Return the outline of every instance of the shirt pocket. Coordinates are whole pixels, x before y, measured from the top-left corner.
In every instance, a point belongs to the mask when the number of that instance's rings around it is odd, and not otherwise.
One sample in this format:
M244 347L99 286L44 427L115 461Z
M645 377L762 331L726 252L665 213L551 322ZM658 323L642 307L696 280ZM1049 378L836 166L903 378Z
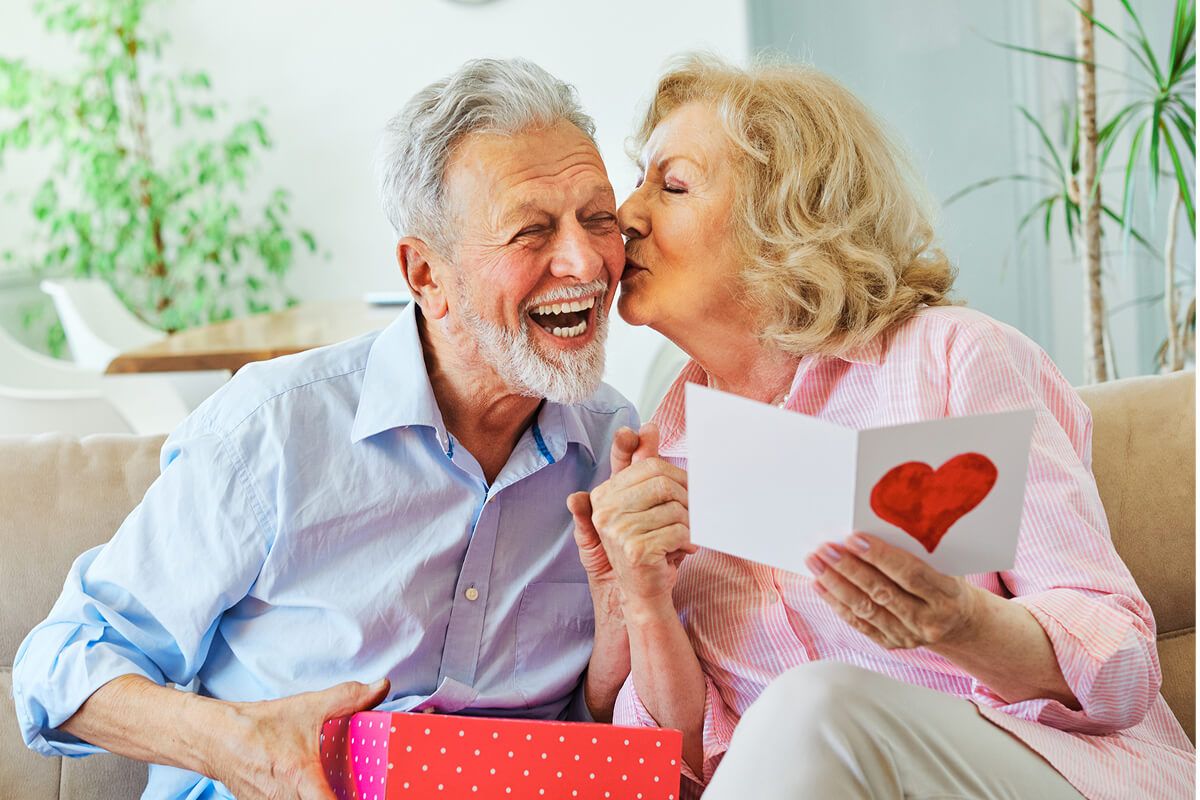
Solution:
M587 583L543 582L527 585L523 591L517 613L516 636L517 641L514 680L528 707L537 707L565 698L575 689L591 655L594 633L593 604Z

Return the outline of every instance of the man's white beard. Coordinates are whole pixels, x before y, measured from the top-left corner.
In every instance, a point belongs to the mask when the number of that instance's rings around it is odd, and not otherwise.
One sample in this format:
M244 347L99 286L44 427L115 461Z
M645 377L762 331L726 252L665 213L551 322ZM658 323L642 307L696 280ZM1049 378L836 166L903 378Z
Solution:
M583 286L573 287L569 296L576 297L599 292L595 307L594 334L591 342L580 351L551 353L543 352L535 342L534 323L528 317L528 310L536 305L566 298L567 294L538 298L536 303L525 303L519 312L520 334L482 318L472 304L465 286L459 286L459 311L463 325L475 338L483 355L509 387L523 395L543 398L562 404L576 404L590 397L600 385L605 365L605 344L608 320L602 302L608 285L602 281L595 281Z

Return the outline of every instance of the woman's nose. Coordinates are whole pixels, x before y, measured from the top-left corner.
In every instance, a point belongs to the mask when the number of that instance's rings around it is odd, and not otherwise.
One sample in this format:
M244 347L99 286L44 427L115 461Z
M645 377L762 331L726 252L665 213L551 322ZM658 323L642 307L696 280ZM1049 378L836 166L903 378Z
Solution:
M637 239L646 237L650 231L649 217L646 213L640 186L622 203L618 210L618 221L622 234L628 239Z

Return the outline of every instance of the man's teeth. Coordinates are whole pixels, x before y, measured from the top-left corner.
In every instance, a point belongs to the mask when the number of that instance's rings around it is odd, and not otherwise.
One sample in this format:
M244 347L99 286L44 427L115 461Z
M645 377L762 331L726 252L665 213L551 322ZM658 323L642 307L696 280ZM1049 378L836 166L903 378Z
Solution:
M553 303L541 305L534 308L532 312L540 315L557 314L568 312L577 312L589 310L593 307L596 299L594 296L578 301L559 303Z
M587 325L586 320L572 327L568 328L555 327L550 331L554 335L563 338L573 338L582 334L586 331Z

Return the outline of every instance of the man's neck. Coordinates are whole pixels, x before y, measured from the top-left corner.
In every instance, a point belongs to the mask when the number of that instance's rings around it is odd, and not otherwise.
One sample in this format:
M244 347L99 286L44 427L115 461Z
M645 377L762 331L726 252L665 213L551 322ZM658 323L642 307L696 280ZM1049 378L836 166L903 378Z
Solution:
M443 328L427 322L418 314L418 326L430 385L447 429L477 460L489 485L493 482L509 458L518 441L535 416L542 400L514 393L487 363L473 342L451 341Z

